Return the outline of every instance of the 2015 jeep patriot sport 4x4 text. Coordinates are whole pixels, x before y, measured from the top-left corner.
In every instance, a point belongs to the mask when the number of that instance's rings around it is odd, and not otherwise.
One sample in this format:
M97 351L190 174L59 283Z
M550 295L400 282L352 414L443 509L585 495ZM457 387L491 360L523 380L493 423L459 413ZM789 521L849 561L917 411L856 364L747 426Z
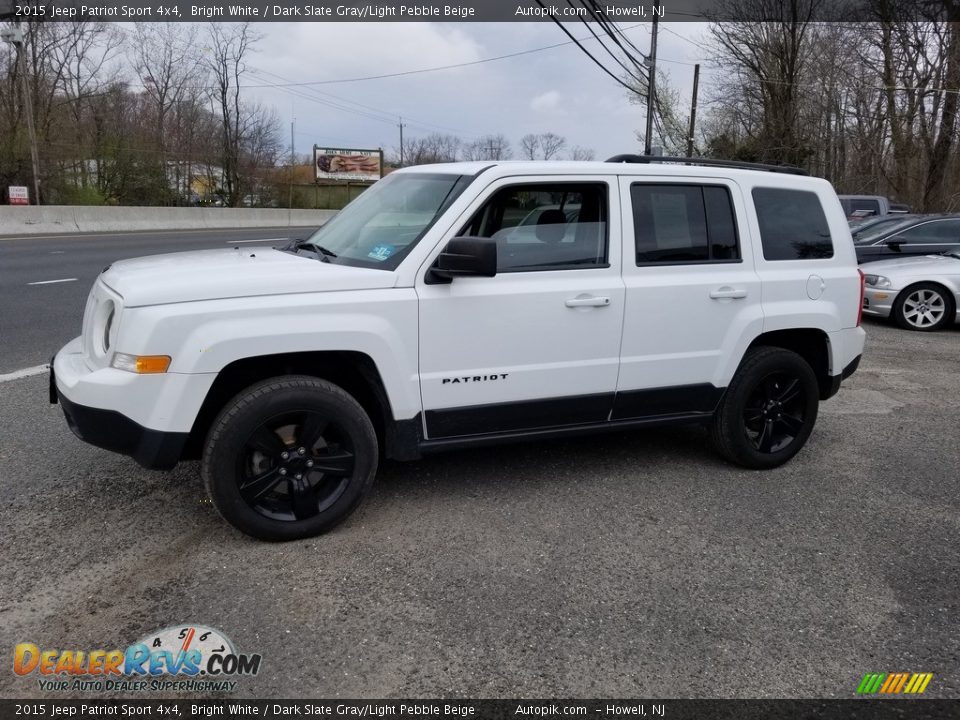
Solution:
M356 508L371 488L380 456L412 460L432 450L664 423L701 423L724 458L750 468L771 468L799 452L813 429L819 406L856 368L865 342L860 320L862 284L844 212L830 183L798 174L715 163L644 162L632 155L605 163L459 163L402 169L379 181L307 240L283 249L233 249L179 253L118 262L101 273L88 298L81 336L64 347L52 362L51 391L76 435L92 444L131 455L144 467L168 469L182 459L199 457L208 492L221 515L243 532L268 540L298 539L328 530Z

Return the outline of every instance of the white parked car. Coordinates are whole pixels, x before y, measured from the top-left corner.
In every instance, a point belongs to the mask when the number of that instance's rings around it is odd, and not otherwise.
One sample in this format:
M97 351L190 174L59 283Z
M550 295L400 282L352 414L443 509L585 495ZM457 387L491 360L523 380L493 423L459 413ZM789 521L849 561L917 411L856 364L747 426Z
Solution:
M959 320L958 311L960 304L960 251L952 251L944 254L909 257L868 263L862 267L866 284L863 306L864 314L886 318L891 316L898 325L909 330L928 331L938 330Z
M403 169L378 182L307 240L289 248L198 251L116 262L101 274L89 295L81 335L58 352L52 364L51 391L75 433L89 443L131 455L145 467L169 468L184 458L198 458L211 499L224 518L246 533L272 541L310 536L331 528L357 508L371 487L380 457L409 460L429 452L518 440L676 423L702 424L722 456L747 468L774 468L800 451L813 430L820 400L830 397L858 365L865 339L859 322L863 287L843 209L825 180L731 163L650 164L635 156L619 156L611 162L461 163ZM509 232L540 206L533 232Z

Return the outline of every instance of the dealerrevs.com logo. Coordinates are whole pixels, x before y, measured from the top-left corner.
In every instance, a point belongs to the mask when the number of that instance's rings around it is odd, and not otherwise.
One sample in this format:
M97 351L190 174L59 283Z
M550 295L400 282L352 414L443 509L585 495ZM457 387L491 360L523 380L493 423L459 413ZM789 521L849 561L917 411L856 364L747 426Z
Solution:
M261 664L261 654L239 654L229 639L220 631L200 625L182 625L169 627L148 635L125 649L102 650L42 649L34 643L19 643L14 649L14 672L20 676L37 675L40 689L50 691L72 691L137 692L148 691L229 692L237 685L236 677L257 675Z

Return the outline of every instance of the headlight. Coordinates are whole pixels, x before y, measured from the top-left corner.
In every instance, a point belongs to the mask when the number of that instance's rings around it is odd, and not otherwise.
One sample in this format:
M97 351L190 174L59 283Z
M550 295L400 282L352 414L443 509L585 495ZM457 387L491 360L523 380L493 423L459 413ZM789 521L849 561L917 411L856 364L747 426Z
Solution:
M110 309L104 324L102 343L104 353L108 352L110 348L110 335L116 312L116 311L113 301L108 301L110 304Z
M113 300L107 299L97 305L92 317L91 326L91 348L98 357L106 357L111 347L111 334L115 320L117 319L118 309Z
M111 363L111 367L122 370L138 374L148 374L165 373L169 367L171 361L171 357L162 355L154 356L137 356L124 353L114 353Z
M888 288L892 287L892 283L887 277L880 275L867 274L865 277L865 284L872 287L884 288Z

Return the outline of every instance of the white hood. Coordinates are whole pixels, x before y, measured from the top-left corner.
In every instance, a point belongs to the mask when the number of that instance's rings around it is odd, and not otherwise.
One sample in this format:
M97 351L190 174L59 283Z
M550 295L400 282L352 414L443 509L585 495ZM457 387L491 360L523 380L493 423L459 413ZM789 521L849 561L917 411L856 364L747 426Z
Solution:
M121 296L125 307L132 307L237 297L351 290L363 290L393 287L396 275L388 271L344 266L322 262L311 256L297 255L268 248L255 248L247 250L221 249L183 252L116 261L100 276L104 283Z

